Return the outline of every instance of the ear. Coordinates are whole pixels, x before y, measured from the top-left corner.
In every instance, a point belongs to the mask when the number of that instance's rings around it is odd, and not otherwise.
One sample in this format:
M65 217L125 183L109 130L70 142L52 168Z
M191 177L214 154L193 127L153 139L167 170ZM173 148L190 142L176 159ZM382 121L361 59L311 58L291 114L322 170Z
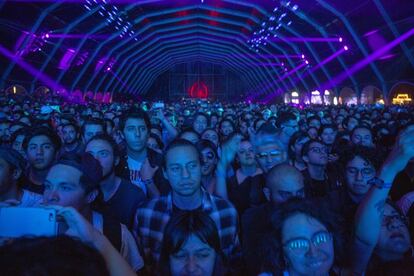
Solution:
M14 169L13 174L12 176L14 180L15 180L19 179L22 173L22 170L20 169L16 169L18 168Z
M169 180L168 176L164 168L162 168L163 175L165 179Z
M271 199L271 192L269 188L267 187L263 187L263 193L265 196L268 202L269 201L270 203Z
M303 155L305 156L302 156L302 158L307 164L309 161L309 159L307 155Z
M86 197L88 205L89 204L90 204L95 200L98 195L99 191L96 189L95 189L89 193Z

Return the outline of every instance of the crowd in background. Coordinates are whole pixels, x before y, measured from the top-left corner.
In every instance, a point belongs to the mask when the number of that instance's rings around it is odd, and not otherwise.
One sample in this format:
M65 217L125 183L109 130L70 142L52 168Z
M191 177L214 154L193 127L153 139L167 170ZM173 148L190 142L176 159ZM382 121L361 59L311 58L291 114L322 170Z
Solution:
M412 245L414 213L414 106L361 105L343 106L260 104L247 102L225 103L204 99L183 99L173 102L134 102L103 104L71 104L56 98L9 101L2 97L0 107L0 207L6 208L11 206L53 208L65 221L65 235L50 237L3 239L0 249L0 259L5 275L124 275L321 275L412 275L414 268L414 253ZM36 269L44 274L35 274Z

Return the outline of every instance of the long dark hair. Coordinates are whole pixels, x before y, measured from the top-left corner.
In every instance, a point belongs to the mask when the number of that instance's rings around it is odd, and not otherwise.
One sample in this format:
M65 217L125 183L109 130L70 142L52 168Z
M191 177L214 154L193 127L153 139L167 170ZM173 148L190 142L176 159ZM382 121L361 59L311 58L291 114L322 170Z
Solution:
M158 264L157 275L161 275L166 276L171 275L170 266L170 256L178 252L189 238L193 234L204 243L207 244L214 249L219 259L223 260L223 254L221 248L220 240L217 228L215 223L206 212L196 210L198 211L190 211L180 212L172 217L169 221L164 231L164 235L161 250L160 259ZM216 261L215 276L218 269L217 263L221 263Z

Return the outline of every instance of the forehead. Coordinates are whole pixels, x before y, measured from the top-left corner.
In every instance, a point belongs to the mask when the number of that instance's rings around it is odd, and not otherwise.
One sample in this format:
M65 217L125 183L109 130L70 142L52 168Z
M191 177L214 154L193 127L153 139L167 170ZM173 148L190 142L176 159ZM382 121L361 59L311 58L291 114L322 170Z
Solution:
M58 183L65 182L70 183L79 184L81 175L81 172L77 169L71 166L60 164L58 164L51 167L47 175L46 180L50 182L51 183Z
M199 238L195 235L190 235L186 241L185 241L180 249L181 250L194 251L206 248L210 248L210 246L206 243L205 243Z
M211 135L209 136L213 135L217 135L217 133L213 130L208 130L204 132L203 136L207 135Z
M185 145L186 146L178 146L171 149L167 152L165 157L166 159L166 163L167 165L173 163L186 163L199 160L199 156L198 152L194 147Z
M243 149L247 148L251 148L252 146L252 144L248 141L242 141L240 144L239 148Z
M325 145L318 142L313 142L310 144L310 148L317 147L321 148L326 147Z
M310 238L316 233L320 231L327 231L326 227L314 218L309 216L302 213L297 214L293 215L285 220L283 224L282 231L282 236L284 240L288 240L293 238L300 237Z
M45 135L37 135L39 136L35 136L30 139L29 144L37 144L52 143L49 137Z
M268 151L277 150L281 150L281 147L276 143L265 143L267 144L259 145L258 144L257 149L259 152Z
M369 162L365 161L362 157L358 156L356 156L351 160L349 161L347 165L349 166L356 167L361 167L372 166Z
M87 145L86 150L90 150L94 149L99 150L107 150L112 151L112 147L107 141L103 140L91 140Z
M275 179L277 178L272 178L273 186L278 190L280 190L290 192L295 192L304 188L303 179L300 174L301 173L287 173L279 175L282 177Z
M103 129L102 125L98 124L86 124L85 127L85 129L92 130L99 129Z
M128 118L125 123L125 127L130 126L146 126L145 121L144 119L136 118Z
M367 135L371 134L370 130L369 130L365 128L359 128L354 131L354 135Z
M385 204L384 211L384 215L390 216L391 215L397 215L399 214L397 210L395 208L388 204Z

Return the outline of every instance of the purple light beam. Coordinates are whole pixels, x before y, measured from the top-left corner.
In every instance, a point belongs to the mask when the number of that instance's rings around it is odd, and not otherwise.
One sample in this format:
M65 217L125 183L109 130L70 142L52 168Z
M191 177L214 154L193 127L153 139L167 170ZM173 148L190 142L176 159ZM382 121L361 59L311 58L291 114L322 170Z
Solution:
M323 84L324 89L323 90L331 88L335 85L339 85L343 81L348 78L349 75L352 75L359 71L368 65L372 62L380 58L387 53L393 48L397 46L402 42L414 35L414 27L412 29L402 35L393 41L372 53L364 59L354 65L347 71L342 73L335 77L330 81L331 85L327 84Z
M22 68L32 75L35 76L45 84L51 88L56 91L58 90L62 90L65 88L64 87L60 85L48 76L44 74L31 65L27 63L18 56L16 56L11 52L0 44L0 53L4 55L8 59L12 60Z

